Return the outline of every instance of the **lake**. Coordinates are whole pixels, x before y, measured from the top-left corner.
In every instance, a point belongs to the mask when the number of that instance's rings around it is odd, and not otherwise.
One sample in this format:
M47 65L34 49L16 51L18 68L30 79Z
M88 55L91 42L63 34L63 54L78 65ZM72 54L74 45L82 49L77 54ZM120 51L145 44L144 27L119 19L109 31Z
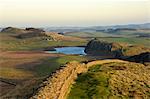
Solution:
M84 53L85 47L61 47L59 48L55 48L56 51L46 51L49 53L57 53L70 54L84 55L86 55L85 51Z

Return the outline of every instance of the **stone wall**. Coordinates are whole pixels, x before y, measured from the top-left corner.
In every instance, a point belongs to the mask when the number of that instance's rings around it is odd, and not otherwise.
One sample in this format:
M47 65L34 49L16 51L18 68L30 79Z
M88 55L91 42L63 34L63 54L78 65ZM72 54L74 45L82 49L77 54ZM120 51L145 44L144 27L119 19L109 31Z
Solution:
M52 77L49 77L46 82L43 83L44 87L41 87L38 92L39 93L37 93L30 99L64 99L65 96L66 98L66 93L68 93L68 90L70 86L74 81L77 77L77 73L78 74L82 72L85 72L86 71L85 64L80 64L77 62L71 62L67 64L66 65L66 66L58 71L54 74L53 73Z
M51 77L47 78L47 81L43 82L43 87L39 88L38 92L36 93L35 94L35 95L30 98L33 99L66 99L67 94L69 93L69 89L74 82L78 75L79 74L87 71L89 67L93 66L94 65L107 63L112 62L124 62L126 61L118 60L100 60L98 61L93 61L86 64L82 63L80 63L73 61L75 62L71 62L67 64L66 65L66 66L59 70L54 74Z

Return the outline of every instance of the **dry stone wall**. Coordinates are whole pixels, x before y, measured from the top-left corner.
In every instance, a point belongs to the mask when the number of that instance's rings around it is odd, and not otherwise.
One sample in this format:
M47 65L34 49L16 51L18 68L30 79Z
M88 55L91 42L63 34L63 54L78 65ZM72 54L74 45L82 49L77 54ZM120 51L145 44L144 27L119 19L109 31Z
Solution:
M107 63L112 62L127 62L125 61L119 60L113 59L115 60L102 60L90 62L86 64L77 62L74 61L67 64L66 65L65 67L59 70L54 74L51 77L47 78L47 81L43 82L44 87L39 88L38 92L33 96L32 95L31 99L66 99L67 94L69 93L69 89L70 87L74 82L77 77L78 74L85 72L89 69L88 68L94 65Z

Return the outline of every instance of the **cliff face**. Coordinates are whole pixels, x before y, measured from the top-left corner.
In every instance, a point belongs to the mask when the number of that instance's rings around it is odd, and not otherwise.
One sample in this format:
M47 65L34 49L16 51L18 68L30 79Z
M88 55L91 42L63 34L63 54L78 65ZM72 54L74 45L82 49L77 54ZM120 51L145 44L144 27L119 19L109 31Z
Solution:
M126 59L129 61L136 62L144 63L148 63L149 62L150 64L150 52L146 52L144 53L140 53L142 54L132 56Z
M110 55L115 58L120 58L124 59L129 57L132 56L140 54L146 52L150 52L150 49L143 46L132 45L132 46L127 44L121 43L111 43L104 41L102 41L94 39L95 40L91 40L87 45L85 49L85 51L87 54L98 55Z
M95 40L91 40L87 45L85 49L85 51L87 54L100 55L106 55L110 56L110 55L114 57L118 57L122 56L122 51L121 51L123 47L123 46L127 46L119 43L110 43L105 41Z

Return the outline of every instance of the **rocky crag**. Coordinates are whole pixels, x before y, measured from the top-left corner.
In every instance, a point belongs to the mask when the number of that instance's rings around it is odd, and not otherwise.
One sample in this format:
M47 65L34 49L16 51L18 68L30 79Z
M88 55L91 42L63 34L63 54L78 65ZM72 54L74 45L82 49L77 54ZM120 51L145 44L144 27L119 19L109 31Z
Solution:
M102 41L95 39L93 40L91 40L87 45L85 49L85 52L88 54L97 55L101 55L101 56L103 55L112 56L113 58L130 59L129 57L141 54L142 53L150 52L150 49L146 47L138 45L131 45L123 43L119 43L111 42ZM138 56L141 57L142 57L142 55ZM145 59L148 60L150 59Z
M127 60L133 62L139 62L145 64L146 64L150 63L150 52L146 52L144 53L140 53L142 54L132 56L126 59Z

